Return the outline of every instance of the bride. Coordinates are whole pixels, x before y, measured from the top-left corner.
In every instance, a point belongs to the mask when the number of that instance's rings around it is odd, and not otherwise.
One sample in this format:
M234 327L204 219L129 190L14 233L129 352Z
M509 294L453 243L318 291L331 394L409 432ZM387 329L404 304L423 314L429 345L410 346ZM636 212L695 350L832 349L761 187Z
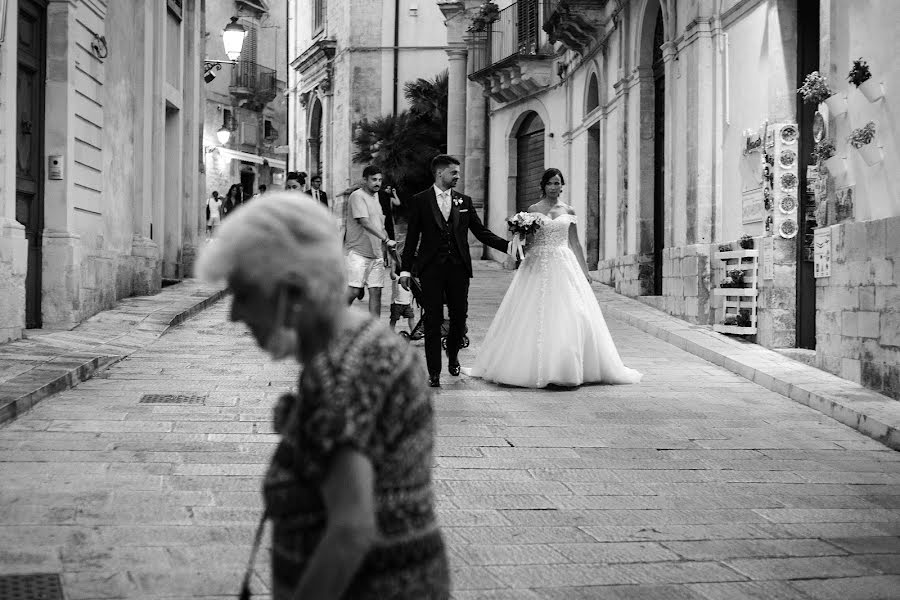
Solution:
M465 370L467 374L498 383L522 387L541 388L548 385L577 386L586 383L626 384L640 382L641 373L624 365L610 335L599 305L590 286L591 281L576 230L576 218L571 207L559 200L564 180L560 170L552 168L545 171L541 180L542 198L528 210L541 215L542 225L525 244L525 256L510 285L480 347L474 368Z

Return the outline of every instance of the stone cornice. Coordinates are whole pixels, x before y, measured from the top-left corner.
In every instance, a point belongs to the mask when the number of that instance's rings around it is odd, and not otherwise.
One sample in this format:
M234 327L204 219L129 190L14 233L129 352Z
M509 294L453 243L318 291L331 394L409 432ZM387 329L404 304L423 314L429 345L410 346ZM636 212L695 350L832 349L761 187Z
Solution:
M301 75L324 63L328 62L334 57L336 50L336 41L332 39L320 39L315 42L290 64L291 68L299 72Z

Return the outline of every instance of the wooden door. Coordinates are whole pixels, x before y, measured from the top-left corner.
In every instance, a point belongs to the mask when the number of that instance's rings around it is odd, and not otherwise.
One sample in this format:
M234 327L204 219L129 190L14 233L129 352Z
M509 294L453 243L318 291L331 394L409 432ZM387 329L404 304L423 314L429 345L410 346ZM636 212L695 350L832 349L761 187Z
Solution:
M517 135L517 169L516 192L516 212L527 211L528 207L538 201L541 193L539 185L544 169L544 125L537 113L531 113L523 122Z
M26 328L36 328L41 326L41 290L43 210L43 164L45 60L45 2L36 0L20 0L18 18L17 65L16 146L16 219L25 227L28 250L26 285Z

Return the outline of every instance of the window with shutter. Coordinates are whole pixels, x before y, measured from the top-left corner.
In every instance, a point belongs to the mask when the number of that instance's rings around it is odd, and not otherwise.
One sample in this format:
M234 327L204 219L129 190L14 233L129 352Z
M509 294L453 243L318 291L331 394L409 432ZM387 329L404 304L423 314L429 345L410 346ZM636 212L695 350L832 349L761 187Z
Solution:
M536 54L539 26L539 0L518 0L517 5L518 14L517 17L517 28L518 52L521 54Z

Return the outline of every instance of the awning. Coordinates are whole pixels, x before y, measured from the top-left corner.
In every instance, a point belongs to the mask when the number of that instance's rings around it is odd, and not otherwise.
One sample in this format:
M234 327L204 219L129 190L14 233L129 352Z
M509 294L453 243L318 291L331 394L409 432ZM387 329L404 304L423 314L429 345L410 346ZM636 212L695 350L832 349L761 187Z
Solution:
M286 161L272 158L265 157L222 147L218 147L217 149L224 157L239 160L256 164L262 164L266 162L272 167L278 169L286 170Z

